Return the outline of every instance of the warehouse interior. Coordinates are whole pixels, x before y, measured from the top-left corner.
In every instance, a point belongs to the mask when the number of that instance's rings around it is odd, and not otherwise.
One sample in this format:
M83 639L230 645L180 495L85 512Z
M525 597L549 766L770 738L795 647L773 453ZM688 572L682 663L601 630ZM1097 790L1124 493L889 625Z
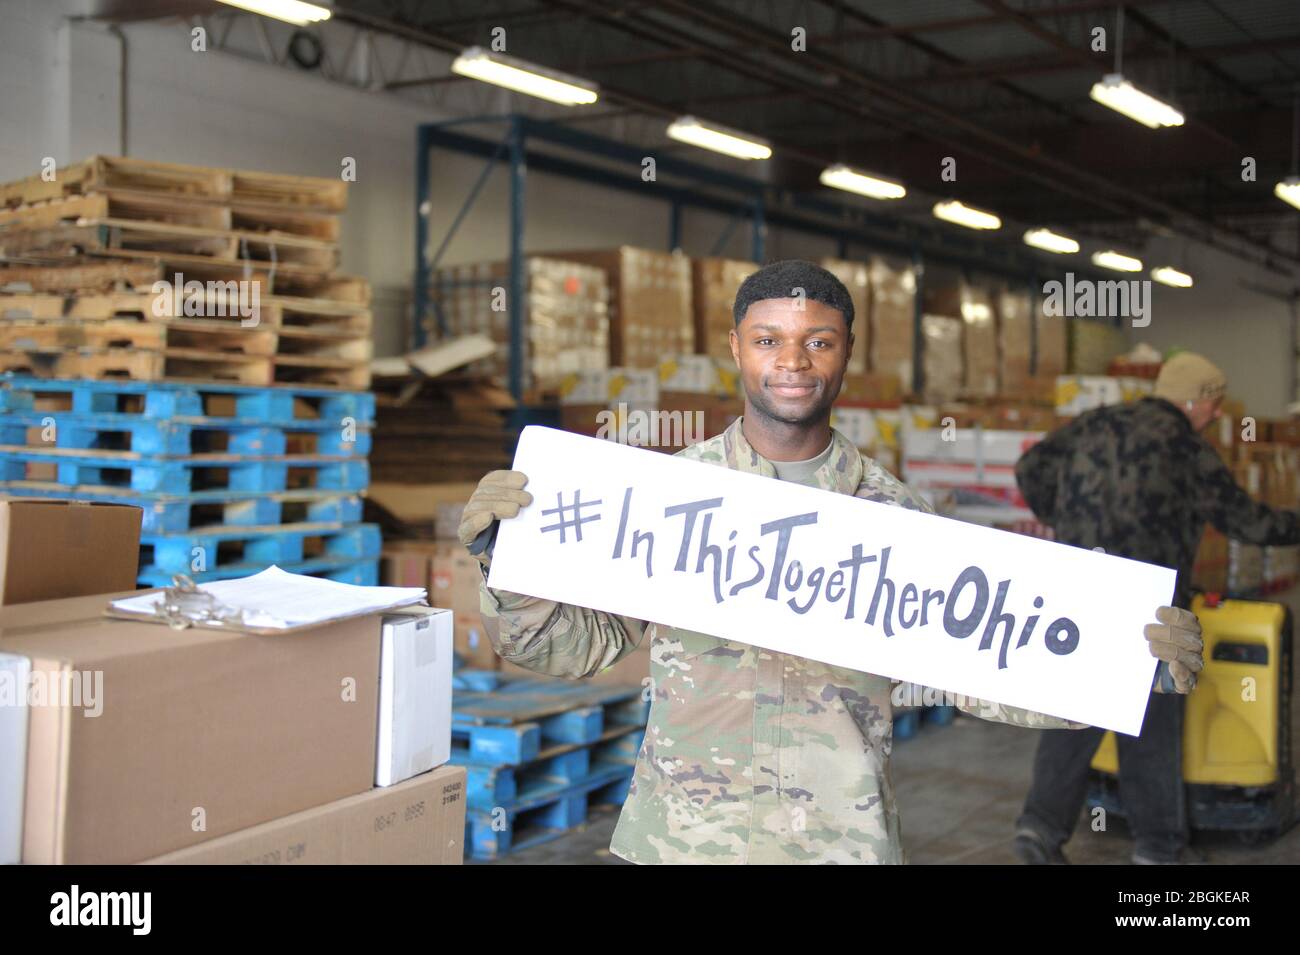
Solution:
M749 406L728 338L741 284L770 262L805 259L839 279L857 315L831 428L946 518L1043 542L1055 534L1017 485L1018 464L1033 444L1099 409L1151 404L1175 355L1204 355L1227 380L1214 420L1196 439L1257 505L1284 514L1300 510L1300 6L1289 0L323 0L2 0L0 21L0 456L6 559L0 566L0 675L103 671L110 704L61 742L42 704L0 724L0 757L19 769L0 789L0 862L619 864L650 859L610 843L643 771L674 657L650 638L583 680L541 674L502 656L480 537L464 534L483 475L512 469L522 428L537 426L673 453L732 428ZM1209 526L1197 539L1191 576L1206 668L1188 698L1183 757L1189 841L1179 861L1234 866L1297 864L1290 618L1300 607L1300 540L1258 543ZM882 771L911 864L1017 864L1016 837L1041 731L979 718L946 701L894 706ZM1110 736L1089 765L1087 803L1063 852L1074 865L1126 865L1136 860ZM203 587L249 579L273 566L290 573L257 625L219 619L241 592ZM331 680L328 695L295 680L302 714L250 745L282 706L274 666ZM251 778L276 764L276 750L331 755L270 790ZM671 414L703 425L695 435L629 439L633 419ZM495 64L566 88L552 101L473 73ZM342 666L377 672L355 687L368 724L332 709ZM230 678L219 732L183 708L189 691L215 696ZM146 759L128 742L143 721L170 724ZM438 685L414 702L393 687L406 666ZM392 810L395 834L349 839L348 828ZM315 633L329 654L312 656L275 628ZM311 581L352 585L328 614ZM213 283L252 288L260 304L214 297ZM418 644L455 649L435 676ZM168 602L122 604L135 588L162 588ZM175 757L188 733L204 738L202 759ZM112 688L135 699L116 724ZM214 683L184 678L195 665L222 674ZM162 654L147 664L125 630Z

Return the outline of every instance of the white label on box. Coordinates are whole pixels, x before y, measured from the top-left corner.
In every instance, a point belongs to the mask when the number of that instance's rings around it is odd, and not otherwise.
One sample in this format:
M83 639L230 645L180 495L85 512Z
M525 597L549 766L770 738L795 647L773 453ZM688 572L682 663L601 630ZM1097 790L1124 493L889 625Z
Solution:
M439 766L450 758L451 692L453 645L453 613L448 609L384 615L381 636L378 736L375 782L377 786L389 786Z

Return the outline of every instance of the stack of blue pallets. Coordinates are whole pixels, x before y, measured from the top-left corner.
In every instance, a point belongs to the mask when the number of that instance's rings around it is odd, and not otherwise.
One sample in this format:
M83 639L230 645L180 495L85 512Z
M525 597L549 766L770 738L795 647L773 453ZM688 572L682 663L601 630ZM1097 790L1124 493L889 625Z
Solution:
M626 797L650 708L640 686L594 685L547 679L504 679L496 672L463 670L454 677L452 762L467 767L466 857L486 861L557 837L587 821L590 807L601 804L622 805Z
M306 387L258 387L213 383L38 379L7 376L0 379L0 492L9 495L131 504L143 508L140 584L164 586L179 572L201 581L243 576L276 564L286 570L367 585L377 584L381 538L378 526L361 523L363 494L369 484L368 454L374 417L373 394Z

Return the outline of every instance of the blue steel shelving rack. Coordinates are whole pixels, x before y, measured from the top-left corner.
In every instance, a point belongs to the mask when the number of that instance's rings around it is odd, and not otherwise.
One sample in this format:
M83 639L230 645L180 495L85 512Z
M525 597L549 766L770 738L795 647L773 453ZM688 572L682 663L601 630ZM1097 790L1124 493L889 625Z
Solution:
M849 243L910 259L916 268L918 285L914 321L914 383L918 391L923 385L923 338L921 331L924 268L927 261L998 275L1027 286L1037 300L1039 263L1016 243L988 236L967 236L942 226L904 220L823 197L775 188L758 180L668 155L656 155L656 182L641 179L642 160L655 151L517 114L471 117L420 125L417 132L416 193L416 251L414 301L414 339L417 347L425 342L425 320L433 304L429 295L430 278L499 161L508 164L510 200L509 252L510 390L517 399L521 397L524 283L525 188L527 171L531 169L670 203L668 249L680 247L681 211L685 206L707 209L733 217L714 249L718 253L742 220L749 220L752 259L763 262L768 224L837 240L837 255L847 259ZM486 158L484 167L432 256L428 255L431 155L435 147ZM489 127L493 136L466 132L472 127ZM1100 275L1090 268L1071 266L1079 274ZM1031 352L1036 362L1036 341L1031 341ZM445 327L440 313L436 314L439 329Z

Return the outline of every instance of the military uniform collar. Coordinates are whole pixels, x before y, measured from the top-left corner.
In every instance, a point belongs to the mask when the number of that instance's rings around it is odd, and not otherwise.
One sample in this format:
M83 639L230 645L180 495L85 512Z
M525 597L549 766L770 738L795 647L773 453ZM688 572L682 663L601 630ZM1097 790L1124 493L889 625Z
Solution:
M832 449L827 459L814 474L815 483L822 488L852 495L856 492L863 476L863 467L860 452L846 437L832 428ZM739 417L723 434L726 461L733 469L766 477L776 477L776 470L773 464L754 450L743 434L743 417Z

